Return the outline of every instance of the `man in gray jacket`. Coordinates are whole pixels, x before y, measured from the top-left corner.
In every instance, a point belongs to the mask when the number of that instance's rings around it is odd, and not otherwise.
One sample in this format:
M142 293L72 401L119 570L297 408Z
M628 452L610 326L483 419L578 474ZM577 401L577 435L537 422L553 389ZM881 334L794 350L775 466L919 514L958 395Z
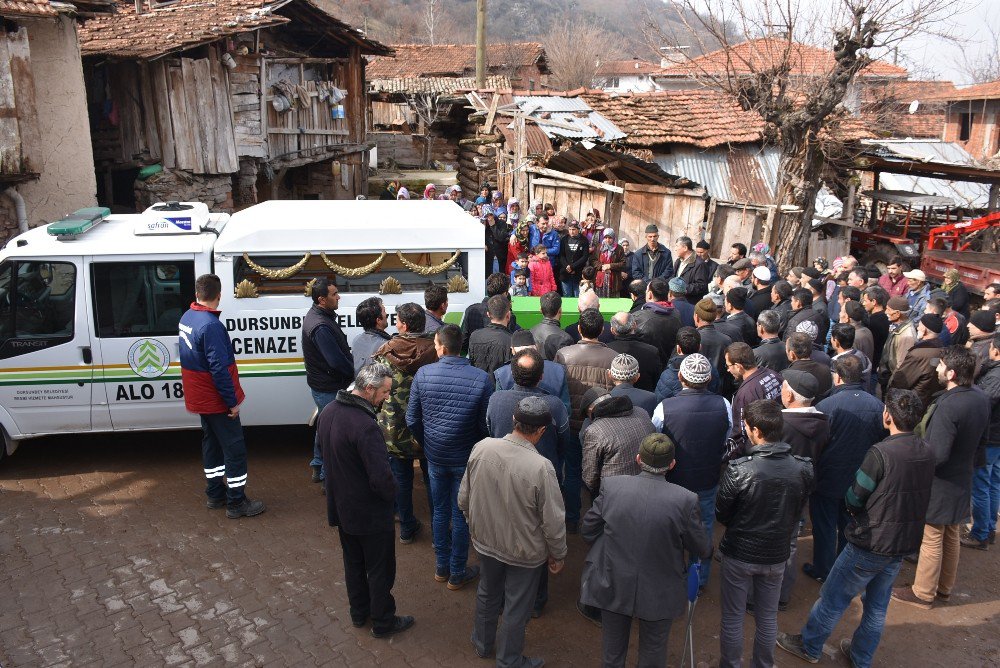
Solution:
M664 476L674 465L674 442L665 434L649 434L641 443L637 461L643 472L633 476L615 476L603 480L601 493L583 519L582 536L591 548L586 560L581 585L581 603L601 609L603 640L603 666L625 666L632 618L640 620L638 666L665 666L667 641L673 619L683 614L685 608L687 564L693 559L710 557L712 548L701 522L697 495L665 480Z
M541 396L528 396L518 403L513 414L513 432L501 438L487 438L477 443L472 452L458 494L458 505L466 517L473 545L480 555L481 573L478 590L472 642L478 655L485 659L495 652L497 668L538 668L544 664L543 659L523 657L525 627L532 609L542 571L546 565L553 576L561 571L566 552L565 512L554 466L534 448L553 419L549 406ZM503 607L503 623L498 632L498 619Z

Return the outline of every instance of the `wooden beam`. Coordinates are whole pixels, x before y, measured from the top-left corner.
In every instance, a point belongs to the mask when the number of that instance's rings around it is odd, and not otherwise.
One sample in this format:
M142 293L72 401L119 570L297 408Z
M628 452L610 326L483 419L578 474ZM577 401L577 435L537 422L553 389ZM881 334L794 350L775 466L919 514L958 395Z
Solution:
M705 193L704 188L679 188L667 186L638 184L626 184L624 187L627 192L640 192L661 194L684 195L694 197L703 197Z
M491 132L492 130L493 124L497 110L499 98L499 95L494 94L492 98L491 103L485 122L484 127L486 132Z
M592 189L599 189L614 193L624 193L624 188L593 180L541 167L533 166L529 166L525 168L528 172L545 176L558 180L561 180L585 186Z
M580 171L574 172L574 175L584 177L588 176L597 172L615 168L621 165L621 160L616 160L603 165L593 167Z
M267 130L267 134L296 135L323 135L346 136L349 134L349 130L321 129L322 130L309 129L271 128Z

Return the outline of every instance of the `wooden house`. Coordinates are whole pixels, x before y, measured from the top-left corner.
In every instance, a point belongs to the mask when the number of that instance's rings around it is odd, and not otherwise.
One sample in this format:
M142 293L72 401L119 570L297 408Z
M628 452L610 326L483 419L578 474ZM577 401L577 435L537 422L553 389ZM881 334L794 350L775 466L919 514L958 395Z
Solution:
M102 0L85 0L74 4L44 0L0 0L0 16L4 20L0 32L0 191L0 243L17 233L59 218L72 210L96 204L93 160L86 120L87 109L82 66L77 35L77 16L98 14L109 9Z
M267 199L350 199L366 192L368 157L363 55L389 55L393 51L337 19L313 0L217 0L211 4L193 0L121 0L114 15L88 20L80 30L100 202L123 210L140 209L154 201L171 199L203 201L216 210L233 210Z

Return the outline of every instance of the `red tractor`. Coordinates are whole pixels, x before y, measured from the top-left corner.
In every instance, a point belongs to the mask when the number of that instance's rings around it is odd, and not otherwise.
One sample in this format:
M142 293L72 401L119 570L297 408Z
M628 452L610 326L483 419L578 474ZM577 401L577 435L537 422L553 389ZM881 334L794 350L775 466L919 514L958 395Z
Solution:
M932 281L942 282L945 272L951 269L957 269L963 283L971 293L982 295L986 287L992 283L1000 283L1000 256L995 251L998 241L992 237L994 228L1000 227L1000 212L994 212L978 218L936 227L930 230L922 257L920 267Z

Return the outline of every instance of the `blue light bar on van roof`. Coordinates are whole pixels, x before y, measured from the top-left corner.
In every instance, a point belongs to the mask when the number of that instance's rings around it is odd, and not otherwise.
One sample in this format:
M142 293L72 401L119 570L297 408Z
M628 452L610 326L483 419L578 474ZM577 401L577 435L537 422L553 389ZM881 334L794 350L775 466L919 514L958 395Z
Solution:
M89 230L104 220L111 213L108 207L90 207L80 209L49 225L47 229L48 234L64 239L73 239Z

